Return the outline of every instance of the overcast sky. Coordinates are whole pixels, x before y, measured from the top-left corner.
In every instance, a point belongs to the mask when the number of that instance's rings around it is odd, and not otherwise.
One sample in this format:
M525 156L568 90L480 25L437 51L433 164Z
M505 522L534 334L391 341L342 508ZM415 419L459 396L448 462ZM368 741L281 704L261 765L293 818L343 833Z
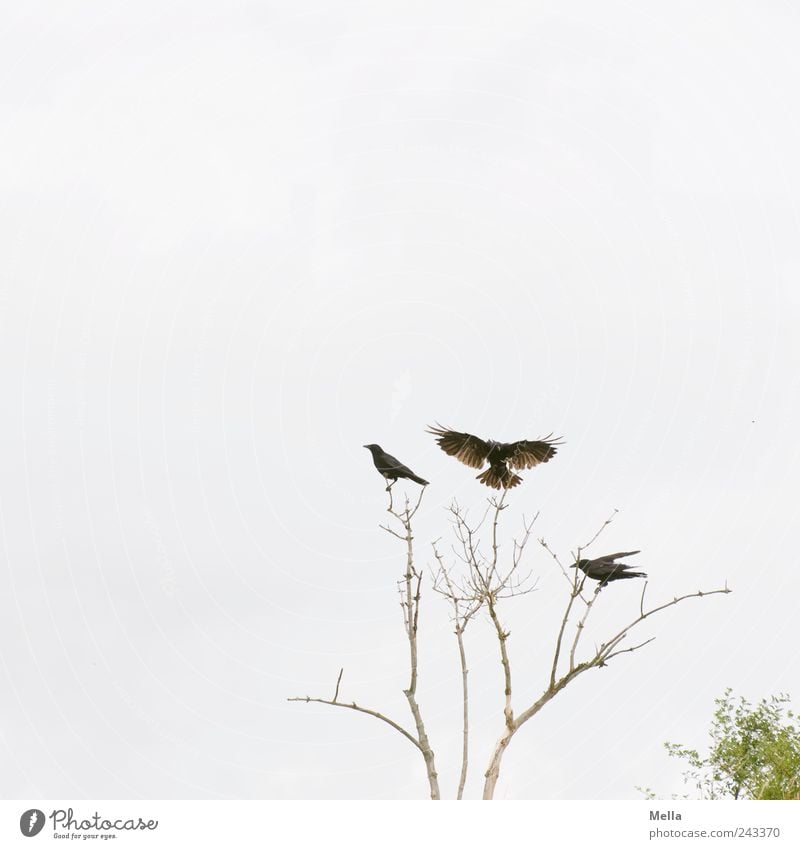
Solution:
M734 593L671 608L640 631L656 642L576 681L521 731L507 751L498 798L637 798L637 783L667 795L684 789L662 741L704 745L715 698L728 686L752 700L787 691L800 706L797 567L800 266L798 123L800 12L787 2L347 2L98 2L29 2L4 10L0 39L0 143L2 450L0 481L0 796L15 798L424 798L428 792L419 753L386 726L343 710L286 703L288 695L329 695L343 665L343 694L410 723L403 695L407 661L395 585L404 568L402 543L377 529L386 517L383 484L362 444L376 441L430 481L416 526L419 566L430 563L430 541L450 534L445 508L453 497L477 514L489 491L423 431L433 421L498 440L561 434L566 442L551 463L526 473L503 516L506 552L523 516L540 511L536 532L567 560L615 508L620 511L593 551L641 548L652 601L728 583ZM446 796L456 788L461 727L456 645L442 600L423 595L420 695ZM551 559L534 543L527 554L538 592L505 605L519 711L542 691L566 585ZM469 796L475 797L502 720L502 670L486 619L467 630L474 717ZM591 640L638 610L639 588L633 580L604 591Z

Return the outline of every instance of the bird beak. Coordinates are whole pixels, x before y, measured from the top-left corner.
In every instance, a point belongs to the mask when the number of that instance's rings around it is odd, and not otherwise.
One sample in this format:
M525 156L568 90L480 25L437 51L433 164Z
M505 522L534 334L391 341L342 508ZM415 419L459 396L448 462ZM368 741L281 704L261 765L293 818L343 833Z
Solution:
M361 446L366 448L369 446L366 445Z

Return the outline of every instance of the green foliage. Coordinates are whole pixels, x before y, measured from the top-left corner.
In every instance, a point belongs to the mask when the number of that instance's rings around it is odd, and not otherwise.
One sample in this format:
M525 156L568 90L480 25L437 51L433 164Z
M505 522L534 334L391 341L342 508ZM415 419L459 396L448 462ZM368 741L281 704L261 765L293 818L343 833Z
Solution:
M800 799L800 729L795 724L796 715L788 708L789 697L783 694L763 699L755 707L741 697L736 701L728 688L722 697L715 700L716 708L710 730L711 743L707 754L702 757L697 750L673 743L664 743L669 755L684 760L690 768L683 773L685 783L694 783L702 799Z

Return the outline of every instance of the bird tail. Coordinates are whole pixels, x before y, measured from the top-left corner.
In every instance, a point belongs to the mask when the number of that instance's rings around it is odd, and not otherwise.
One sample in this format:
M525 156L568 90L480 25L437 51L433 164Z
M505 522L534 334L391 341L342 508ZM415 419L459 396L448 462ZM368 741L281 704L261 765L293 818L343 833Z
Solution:
M407 475L413 481L423 486L428 486L429 482L414 474Z
M647 578L647 573L642 572L622 571L616 571L609 576L609 580L613 580L633 578Z
M475 478L480 482L495 489L512 488L522 482L522 478L515 474L513 474L504 464L492 466Z

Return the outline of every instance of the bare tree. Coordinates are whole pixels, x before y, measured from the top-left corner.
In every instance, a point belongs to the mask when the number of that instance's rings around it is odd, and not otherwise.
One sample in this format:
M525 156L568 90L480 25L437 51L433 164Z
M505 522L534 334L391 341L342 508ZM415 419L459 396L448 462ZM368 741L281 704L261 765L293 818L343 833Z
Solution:
M492 800L499 776L502 758L514 735L564 688L587 670L604 667L611 659L621 654L635 651L653 641L652 637L637 644L621 648L630 631L653 615L688 599L729 592L727 586L709 591L698 591L674 597L670 600L646 611L644 604L647 582L643 587L637 614L622 627L606 639L581 661L576 660L577 650L589 616L601 593L602 584L598 584L590 597L583 596L586 578L577 568L571 575L541 539L540 544L550 552L569 584L569 595L556 639L549 679L541 695L518 714L513 711L511 696L511 667L507 644L508 634L502 627L496 614L496 599L494 606L489 605L489 612L496 631L505 681L504 698L504 728L492 752L485 775L483 798ZM478 571L479 550L472 545L472 537L467 533L468 551L471 571ZM578 548L574 561L579 560L583 551L594 542L613 519L613 513L587 544ZM526 533L521 544L514 542L513 567L519 563L519 555L530 534L530 526L526 524ZM495 508L492 537L496 560L496 529L499 512L503 507L502 500L493 503ZM567 636L576 600L583 606L569 638ZM456 512L456 523L461 528L467 527L463 516ZM568 656L563 656L567 642L569 646ZM459 532L459 540L465 533Z
M438 562L439 567L434 577L433 589L450 600L453 612L452 619L458 647L462 686L462 755L456 799L462 800L467 776L469 752L469 708L468 669L463 635L468 623L481 607L479 603L466 605L454 586L448 571L434 542L434 555Z
M468 743L468 704L467 673L463 634L467 624L480 609L486 609L499 643L504 682L504 715L506 724L513 723L513 712L511 708L511 665L506 645L509 634L501 624L497 608L500 601L529 593L535 589L530 573L520 576L519 568L536 516L529 522L523 518L523 532L521 538L513 541L513 553L510 563L504 566L500 563L498 532L500 514L505 508L506 489L501 496L488 499L489 506L477 524L471 525L466 514L455 501L448 507L457 543L453 550L461 566L461 574L455 577L453 568L447 568L439 548L434 543L434 552L438 565L434 588L451 601L453 608L462 674L463 720L464 745L462 755L462 765L457 798L462 798L467 771ZM477 536L488 520L490 524L489 552L484 556Z
M469 623L485 610L499 650L503 685L503 728L493 748L484 774L483 799L493 799L504 753L518 731L569 684L589 669L605 667L610 660L624 653L632 653L653 641L653 637L628 645L629 634L650 617L687 599L731 592L726 586L708 591L700 590L673 597L653 607L645 608L646 581L635 613L591 650L581 655L581 642L590 616L601 597L603 586L600 582L590 593L586 588L587 576L576 568L571 574L542 538L538 541L551 556L567 582L568 594L541 694L519 712L514 710L509 630L504 626L499 607L510 599L527 595L537 588L530 572L522 573L522 561L538 515L527 521L523 515L521 535L513 539L509 558L502 560L499 533L501 512L507 508L505 489L500 496L489 497L487 509L474 525L466 512L455 501L448 507L455 538L452 563L448 566L438 540L432 545L436 566L433 576L433 589L449 602L457 642L462 686L462 754L456 798L463 798L469 763L469 707L468 668L464 634ZM406 543L406 567L402 580L398 582L405 633L409 645L410 683L405 692L417 733L412 733L383 714L354 703L339 701L340 671L333 699L295 697L289 701L317 702L347 708L371 715L389 724L416 746L424 760L432 799L440 798L435 762L416 697L418 657L417 634L423 573L415 566L411 522L420 505L422 493L413 508L406 497L403 510L395 510L390 493L389 511L403 531L384 525L383 529ZM614 518L615 511L588 542L578 549L573 559L577 562ZM484 531L488 539L484 546L480 537Z
M347 708L376 718L388 724L412 743L422 755L425 765L431 799L438 800L440 796L434 753L431 747L417 699L418 671L418 643L417 639L421 594L422 572L416 569L414 559L412 520L419 508L426 488L421 489L414 507L405 495L403 509L397 509L393 501L392 486L388 486L389 502L387 510L400 526L401 532L388 525L380 527L406 544L406 567L402 578L398 583L404 628L409 650L409 685L404 691L414 722L416 733L411 732L381 712L362 706L353 701L339 701L339 692L344 669L339 672L333 699L326 699L318 697L291 697L289 701L313 702Z

